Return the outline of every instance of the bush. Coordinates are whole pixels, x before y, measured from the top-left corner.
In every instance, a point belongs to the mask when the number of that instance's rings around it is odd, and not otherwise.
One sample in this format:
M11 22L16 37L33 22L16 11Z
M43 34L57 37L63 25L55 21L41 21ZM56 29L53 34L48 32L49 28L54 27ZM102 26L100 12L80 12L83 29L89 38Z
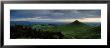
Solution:
M63 38L64 35L59 31L53 32L55 31L48 31L50 30L46 31L39 29L40 30L32 29L31 27L19 25L14 25L16 26L11 26L10 35L11 40L12 39L23 38L35 38L48 39L52 39L59 38L59 39Z

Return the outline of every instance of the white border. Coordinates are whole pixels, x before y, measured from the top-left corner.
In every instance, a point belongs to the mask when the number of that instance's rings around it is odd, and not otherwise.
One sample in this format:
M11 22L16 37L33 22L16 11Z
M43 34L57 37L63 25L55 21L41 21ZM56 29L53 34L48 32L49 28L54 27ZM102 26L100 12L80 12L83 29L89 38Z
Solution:
M4 4L4 45L107 45L107 4ZM19 10L24 9L22 10L27 9L101 9L101 39L10 39L10 9L21 9Z

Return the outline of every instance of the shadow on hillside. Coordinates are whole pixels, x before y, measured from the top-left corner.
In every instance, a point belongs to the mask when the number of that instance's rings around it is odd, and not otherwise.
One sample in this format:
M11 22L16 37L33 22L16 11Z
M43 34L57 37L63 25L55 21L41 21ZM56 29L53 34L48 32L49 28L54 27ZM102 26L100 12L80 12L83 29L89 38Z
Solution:
M24 38L28 39L26 38L33 39L38 39L36 38L45 39L62 39L64 35L63 35L61 31L45 31L41 29L37 30L36 29L32 29L31 27L19 25L15 25L17 26L11 26L10 34L10 38L13 39L18 39L16 38L20 39L21 38L26 39Z

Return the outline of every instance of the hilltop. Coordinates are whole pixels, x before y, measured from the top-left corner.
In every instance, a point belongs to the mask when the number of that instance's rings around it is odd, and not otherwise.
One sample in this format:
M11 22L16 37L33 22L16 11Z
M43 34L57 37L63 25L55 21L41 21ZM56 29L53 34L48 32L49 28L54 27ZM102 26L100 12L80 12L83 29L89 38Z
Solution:
M78 26L89 26L87 25L86 24L81 22L77 20L75 20L75 21L69 24L69 25Z

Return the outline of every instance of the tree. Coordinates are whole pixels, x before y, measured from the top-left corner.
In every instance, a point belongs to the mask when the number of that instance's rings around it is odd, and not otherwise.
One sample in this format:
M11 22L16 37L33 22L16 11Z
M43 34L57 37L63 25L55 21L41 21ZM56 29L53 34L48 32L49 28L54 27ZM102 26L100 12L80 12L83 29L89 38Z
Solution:
M75 25L80 24L82 23L77 20L76 20L70 24L77 24Z
M75 20L74 23L78 23L76 24L81 23L77 20Z

